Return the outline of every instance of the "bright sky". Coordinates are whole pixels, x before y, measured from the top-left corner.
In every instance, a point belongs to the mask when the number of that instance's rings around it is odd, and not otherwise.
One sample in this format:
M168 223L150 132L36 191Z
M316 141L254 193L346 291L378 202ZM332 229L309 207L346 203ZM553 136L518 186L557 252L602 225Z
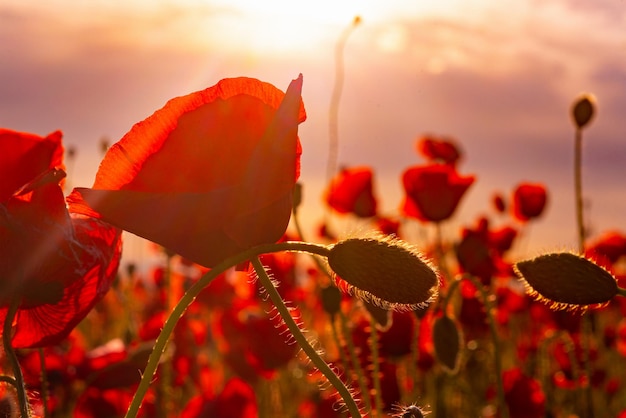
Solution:
M306 188L304 214L317 221L320 208L328 138L328 107L334 80L334 47L357 14L363 22L351 32L345 47L345 82L339 116L339 161L346 165L371 165L376 169L378 195L385 210L396 211L401 199L400 176L405 167L423 162L414 151L415 137L426 132L456 137L467 155L459 170L479 177L449 228L453 234L459 223L471 224L477 215L489 212L488 199L495 190L508 194L519 181L543 181L551 192L550 208L544 219L533 227L530 248L573 248L575 241L572 186L573 130L568 112L575 95L588 90L598 98L599 114L585 134L583 178L590 225L595 233L611 228L626 232L626 117L626 3L622 0L391 0L383 1L331 0L302 1L290 0L146 0L142 1L4 0L0 5L0 126L42 134L61 128L67 145L77 147L77 158L69 178L75 186L90 186L100 158L100 138L107 137L114 141L172 97L209 87L222 78L244 75L268 81L283 89L301 72L304 76L303 95L309 119L300 128L304 150L302 179Z

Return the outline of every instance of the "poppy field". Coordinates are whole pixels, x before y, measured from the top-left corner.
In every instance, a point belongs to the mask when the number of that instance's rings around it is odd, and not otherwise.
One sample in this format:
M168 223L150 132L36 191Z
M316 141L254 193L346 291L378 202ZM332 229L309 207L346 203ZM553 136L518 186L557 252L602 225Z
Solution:
M284 91L266 82L244 77L224 79L204 90L177 97L133 127L105 152L92 186L67 189L62 131L44 136L0 128L0 244L0 315L3 345L0 381L0 416L13 417L356 418L414 417L554 418L626 417L626 289L626 235L617 229L590 236L583 220L581 152L585 129L592 123L597 105L592 95L577 97L562 116L571 120L574 156L571 193L576 206L577 249L570 251L556 250L531 258L512 256L521 237L546 211L551 193L543 183L520 182L512 191L495 191L483 217L464 220L459 231L442 230L480 179L480 173L464 173L462 144L449 137L423 136L415 141L415 165L398 171L405 195L396 212L382 214L372 167L332 167L323 197L324 216L314 237L302 232L299 208L302 201L321 197L306 195L306 184L300 184L300 158L308 140L298 136L298 127L307 117L301 90L306 78L300 75ZM133 263L120 268L124 230L153 242L163 261L144 274ZM359 231L351 234L337 228L342 222L358 224Z

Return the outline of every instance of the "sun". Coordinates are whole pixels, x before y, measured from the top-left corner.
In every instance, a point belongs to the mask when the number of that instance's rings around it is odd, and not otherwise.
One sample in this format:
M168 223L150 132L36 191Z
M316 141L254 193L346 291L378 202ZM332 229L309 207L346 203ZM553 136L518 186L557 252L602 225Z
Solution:
M270 0L263 1L249 0L221 0L210 2L214 6L223 8L224 12L221 21L221 28L226 35L221 39L222 45L235 46L239 49L244 49L266 53L295 53L299 51L303 53L335 41L343 29L349 26L357 16L378 19L385 14L384 7L381 2L357 0L318 0L314 1Z

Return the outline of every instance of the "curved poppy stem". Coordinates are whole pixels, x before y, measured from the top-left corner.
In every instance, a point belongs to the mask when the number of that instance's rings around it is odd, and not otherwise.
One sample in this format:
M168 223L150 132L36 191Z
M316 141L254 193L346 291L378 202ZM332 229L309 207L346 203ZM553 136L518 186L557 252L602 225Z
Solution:
M264 244L247 250L234 256L228 258L218 264L205 274L189 288L176 305L168 317L156 341L138 387L126 413L125 418L136 417L158 367L161 356L176 325L190 304L195 300L196 296L218 276L230 268L263 254L285 251L309 253L327 257L330 250L324 245L300 242L287 241L273 244Z
M21 417L26 418L31 416L22 372L15 351L12 346L11 341L13 321L16 315L20 303L20 299L16 298L11 303L8 308L3 326L3 332L2 336L4 351L11 365L14 375L14 386L17 392L20 412Z
M358 407L349 390L337 375L330 367L320 356L306 338L299 327L293 319L289 311L282 298L276 289L258 257L254 257L251 261L259 280L275 306L292 335L304 352L313 363L335 388L343 399L352 417L360 418L361 414Z

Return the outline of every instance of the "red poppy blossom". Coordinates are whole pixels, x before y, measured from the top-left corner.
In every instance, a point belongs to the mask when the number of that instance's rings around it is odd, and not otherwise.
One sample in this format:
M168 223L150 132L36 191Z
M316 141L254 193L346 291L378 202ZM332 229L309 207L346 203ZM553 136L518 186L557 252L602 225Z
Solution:
M10 303L20 301L14 324L13 346L17 348L38 347L54 344L64 338L106 293L116 273L121 251L121 231L99 221L68 213L60 184L63 177L61 133L56 131L45 138L30 134L0 129L0 176L3 180L0 192L0 320L4 322Z
M377 203L376 199L373 194L373 186L372 182L373 174L371 167L356 167L342 169L331 183L325 197L326 203L333 209L340 213L344 214L351 213L359 217L371 217L376 215Z
M409 167L403 174L403 184L405 192L405 197L402 208L405 215L427 222L439 222L450 218L456 209L462 197L475 180L475 176L460 176L453 166L442 164L433 164L429 165Z
M525 222L531 219L538 218L544 211L547 201L547 192L545 187L543 184L523 183L516 187L513 194L512 209L514 217L520 221Z
M505 400L509 408L511 418L539 418L545 416L546 399L539 382L534 378L524 375L520 368L513 368L503 372L503 382L505 394Z
M416 146L418 152L432 162L441 162L447 164L454 165L461 158L461 152L452 140L446 137L423 136L418 139Z
M73 210L101 219L161 245L195 262L209 267L252 246L276 242L283 235L291 215L293 189L299 176L301 147L297 134L298 124L306 118L301 98L302 76L290 83L286 94L268 83L248 78L225 79L208 89L173 99L147 119L137 124L118 142L110 148L100 166L92 189L78 188L70 196Z

